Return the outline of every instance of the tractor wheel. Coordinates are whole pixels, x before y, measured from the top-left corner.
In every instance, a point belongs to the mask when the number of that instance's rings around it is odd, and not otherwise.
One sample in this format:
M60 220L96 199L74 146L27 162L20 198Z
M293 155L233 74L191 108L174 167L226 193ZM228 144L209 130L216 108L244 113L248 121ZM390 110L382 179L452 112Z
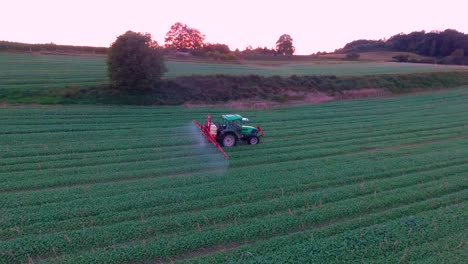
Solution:
M249 144L254 145L258 144L260 140L259 139L257 136L253 136L249 138L248 142Z
M232 134L226 134L223 139L222 142L223 146L227 147L231 147L235 146L236 142L236 139L234 135Z

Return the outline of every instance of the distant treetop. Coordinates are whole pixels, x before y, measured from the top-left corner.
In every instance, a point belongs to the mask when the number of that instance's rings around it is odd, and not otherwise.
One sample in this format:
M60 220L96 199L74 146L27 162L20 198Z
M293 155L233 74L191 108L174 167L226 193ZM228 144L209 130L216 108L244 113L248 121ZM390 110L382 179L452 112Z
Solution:
M201 49L204 45L205 36L197 29L191 28L186 25L180 22L176 22L176 23L172 25L170 29L167 33L165 39L165 45L166 49L174 49L177 51L186 52Z
M277 54L282 55L289 55L289 56L293 55L295 51L295 47L293 45L293 40L291 36L287 34L282 34L284 35L281 35L276 43L276 48Z

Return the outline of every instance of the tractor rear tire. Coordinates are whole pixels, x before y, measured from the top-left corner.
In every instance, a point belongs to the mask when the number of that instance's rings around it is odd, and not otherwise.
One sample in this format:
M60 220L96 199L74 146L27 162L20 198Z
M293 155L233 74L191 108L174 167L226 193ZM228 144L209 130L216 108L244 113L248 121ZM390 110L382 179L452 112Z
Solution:
M236 145L236 139L234 135L232 134L226 134L223 138L222 142L223 146L228 147L232 147Z
M259 143L260 141L258 137L257 136L253 136L249 138L248 143L252 145L255 145Z

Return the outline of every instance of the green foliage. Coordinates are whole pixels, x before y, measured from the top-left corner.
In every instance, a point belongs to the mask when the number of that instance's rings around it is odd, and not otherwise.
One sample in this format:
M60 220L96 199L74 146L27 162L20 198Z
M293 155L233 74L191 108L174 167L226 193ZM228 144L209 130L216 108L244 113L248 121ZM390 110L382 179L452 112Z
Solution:
M463 49L456 49L448 56L442 59L441 62L445 64L450 64L463 65L465 61L465 54Z
M228 61L233 61L237 60L237 56L233 53L221 53L218 51L213 51L215 52L210 51L206 53L207 57L211 58L215 60Z
M128 31L124 34L119 36L116 40L110 47L107 61L108 69L108 74L112 84L115 89L130 92L139 92L152 90L160 81L166 69L164 63L163 54L161 49L156 42L151 39L151 34L144 34Z
M205 52L218 52L224 54L232 53L228 45L224 44L216 43L208 43L204 45L203 50Z
M422 260L426 263L464 262L467 219L467 162L466 113L467 88L441 93L428 93L395 98L348 101L260 111L245 110L240 112L265 129L266 135L258 146L240 145L228 151L231 159L228 165L214 148L197 139L198 132L189 125L191 119L201 121L209 111L216 122L227 110L210 108L75 106L46 107L0 106L0 207L0 263L42 262L49 263L124 263L187 261L197 263L257 263L261 261L272 263L293 263L417 262Z
M197 29L191 28L186 25L179 22L176 22L170 29L167 33L165 39L165 47L170 50L173 49L177 51L186 52L199 50L199 49L203 48L204 44L205 35L201 34L201 32Z
M468 34L465 34L452 29L447 29L443 31L430 31L432 32L418 31L412 32L408 34L398 34L391 37L387 40L359 40L353 41L347 44L341 49L336 50L337 53L362 52L387 50L414 53L425 56L435 57L439 59L439 63L450 64L467 64L467 60L463 58L460 54L468 54Z
M293 55L295 51L295 47L293 45L293 40L291 36L287 34L284 34L280 36L276 43L276 48L277 54L284 55L292 56Z
M353 53L366 52L384 50L386 49L385 44L385 42L381 40L366 40L362 39L360 40L356 40L346 44L342 49L339 49L335 51L338 53Z
M254 49L250 46L245 49L246 50L240 51L238 51L236 55L241 56L246 59L254 59L252 60L258 59L260 60L266 58L272 59L270 58L276 58L276 55L278 55L277 50L273 48L269 49L268 47L258 47Z

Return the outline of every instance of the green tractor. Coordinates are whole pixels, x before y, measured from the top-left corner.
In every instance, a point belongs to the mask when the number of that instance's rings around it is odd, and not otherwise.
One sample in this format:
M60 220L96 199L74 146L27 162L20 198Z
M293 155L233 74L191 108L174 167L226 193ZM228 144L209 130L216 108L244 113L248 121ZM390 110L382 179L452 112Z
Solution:
M247 141L250 145L257 145L260 141L259 137L264 135L263 129L259 126L255 127L244 125L249 120L237 114L232 114L222 115L223 122L217 125L212 120L210 115L208 113L206 123L202 124L193 119L193 123L197 126L208 141L212 143L227 160L229 160L229 156L227 154L222 148L220 144L226 147L234 147L239 140Z
M216 130L216 140L224 146L227 147L231 147L235 146L238 141L241 140L245 141L249 144L254 145L258 144L260 141L259 137L264 135L262 128L260 126L254 127L245 124L250 120L247 118L245 118L237 114L227 114L222 116L223 122L217 125Z

